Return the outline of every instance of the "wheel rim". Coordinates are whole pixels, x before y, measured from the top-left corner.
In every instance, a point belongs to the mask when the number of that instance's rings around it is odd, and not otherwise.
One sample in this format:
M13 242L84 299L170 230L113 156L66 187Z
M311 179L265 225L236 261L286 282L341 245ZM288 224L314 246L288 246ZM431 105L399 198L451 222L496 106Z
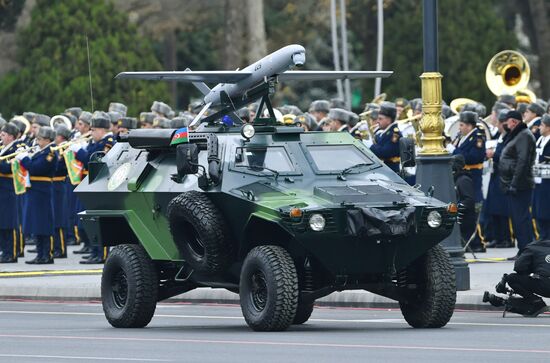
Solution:
M265 276L263 272L258 270L253 273L251 277L251 297L252 303L255 309L259 312L263 311L265 309L267 302L267 284Z
M118 308L123 308L126 304L128 296L128 283L126 274L123 270L119 270L112 278L112 294L113 300L115 304Z
M200 259L204 258L205 254L205 248L200 236L194 227L189 223L185 223L183 227L185 241L191 253L196 257Z

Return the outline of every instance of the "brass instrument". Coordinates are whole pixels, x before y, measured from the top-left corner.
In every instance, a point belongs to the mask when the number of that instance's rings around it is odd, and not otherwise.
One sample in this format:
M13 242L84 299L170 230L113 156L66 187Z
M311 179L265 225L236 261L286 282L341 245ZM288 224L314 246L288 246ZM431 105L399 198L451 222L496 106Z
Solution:
M8 162L10 161L19 155L25 153L29 153L29 156L33 156L32 155L40 150L38 146L29 147L27 146L11 154L0 156L0 161L4 161Z
M516 102L535 102L536 98L535 94L527 88L530 76L530 67L526 58L519 52L511 50L506 50L496 54L488 63L485 76L487 84L492 93L498 96L505 94L516 95Z
M374 137L372 121L370 117L369 117L373 110L369 110L359 114L361 121L356 124L350 131L352 135L358 131L361 139L366 139L370 138L374 144L376 142ZM362 126L366 126L366 127L359 129Z
M52 147L51 148L52 151L61 151L62 153L69 147L74 144L88 142L92 137L90 132L87 133L73 140L63 142L56 146Z
M370 103L380 104L386 100L387 96L387 94L386 93L382 93L373 98L372 101Z
M413 110L408 110L411 112L407 112L407 118L397 121L401 124L404 124L410 122L415 131L414 136L414 140L416 145L422 147L422 143L421 138L422 134L419 123L423 115L421 114L413 115Z
M25 129L23 133L23 135L24 135L28 134L31 128L31 125L29 121L23 116L15 116L11 119L13 120L17 120L25 124Z
M456 114L460 113L462 109L465 105L470 103L477 104L478 102L474 100L467 98L458 98L453 100L452 100L449 106L454 114Z
M50 127L55 130L55 126L59 124L63 124L64 125L71 131L73 126L72 123L68 117L64 115L56 115L50 119Z

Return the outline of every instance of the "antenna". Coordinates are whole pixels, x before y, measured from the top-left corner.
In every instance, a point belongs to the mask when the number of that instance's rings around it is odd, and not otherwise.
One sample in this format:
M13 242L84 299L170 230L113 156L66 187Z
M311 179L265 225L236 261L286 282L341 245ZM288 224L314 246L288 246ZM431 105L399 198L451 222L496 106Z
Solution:
M94 111L93 90L92 83L91 67L89 47L88 38L87 34L86 33L86 38L87 56L88 62L89 80L90 90L91 104L92 114Z

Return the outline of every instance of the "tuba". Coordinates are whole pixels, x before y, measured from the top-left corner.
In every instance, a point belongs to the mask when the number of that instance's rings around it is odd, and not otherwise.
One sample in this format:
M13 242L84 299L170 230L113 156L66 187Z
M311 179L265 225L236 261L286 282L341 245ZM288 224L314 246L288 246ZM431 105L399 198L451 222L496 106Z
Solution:
M64 115L57 115L53 117L52 117L50 121L50 127L55 130L55 127L60 124L62 124L66 126L71 131L73 126L72 123L68 117Z
M526 58L519 52L511 50L506 50L498 53L490 60L487 66L485 75L487 86L497 97L504 94L508 94L515 95L517 102L536 102L536 95L531 91L527 89L530 77L530 67Z
M27 135L30 132L31 126L30 122L28 121L26 117L18 115L13 117L12 120L17 120L25 124L25 129L23 133L23 135Z

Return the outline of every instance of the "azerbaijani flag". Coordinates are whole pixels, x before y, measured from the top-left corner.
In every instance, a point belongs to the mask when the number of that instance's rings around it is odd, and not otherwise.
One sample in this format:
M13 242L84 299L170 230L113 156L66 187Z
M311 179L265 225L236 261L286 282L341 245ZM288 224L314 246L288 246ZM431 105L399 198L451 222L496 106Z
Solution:
M184 127L177 130L172 138L170 145L176 145L182 143L188 142L189 141L188 128Z
M22 166L18 160L17 160L12 163L11 167L13 175L13 179L14 187L15 194L20 195L25 193L26 191L28 175L28 171Z

